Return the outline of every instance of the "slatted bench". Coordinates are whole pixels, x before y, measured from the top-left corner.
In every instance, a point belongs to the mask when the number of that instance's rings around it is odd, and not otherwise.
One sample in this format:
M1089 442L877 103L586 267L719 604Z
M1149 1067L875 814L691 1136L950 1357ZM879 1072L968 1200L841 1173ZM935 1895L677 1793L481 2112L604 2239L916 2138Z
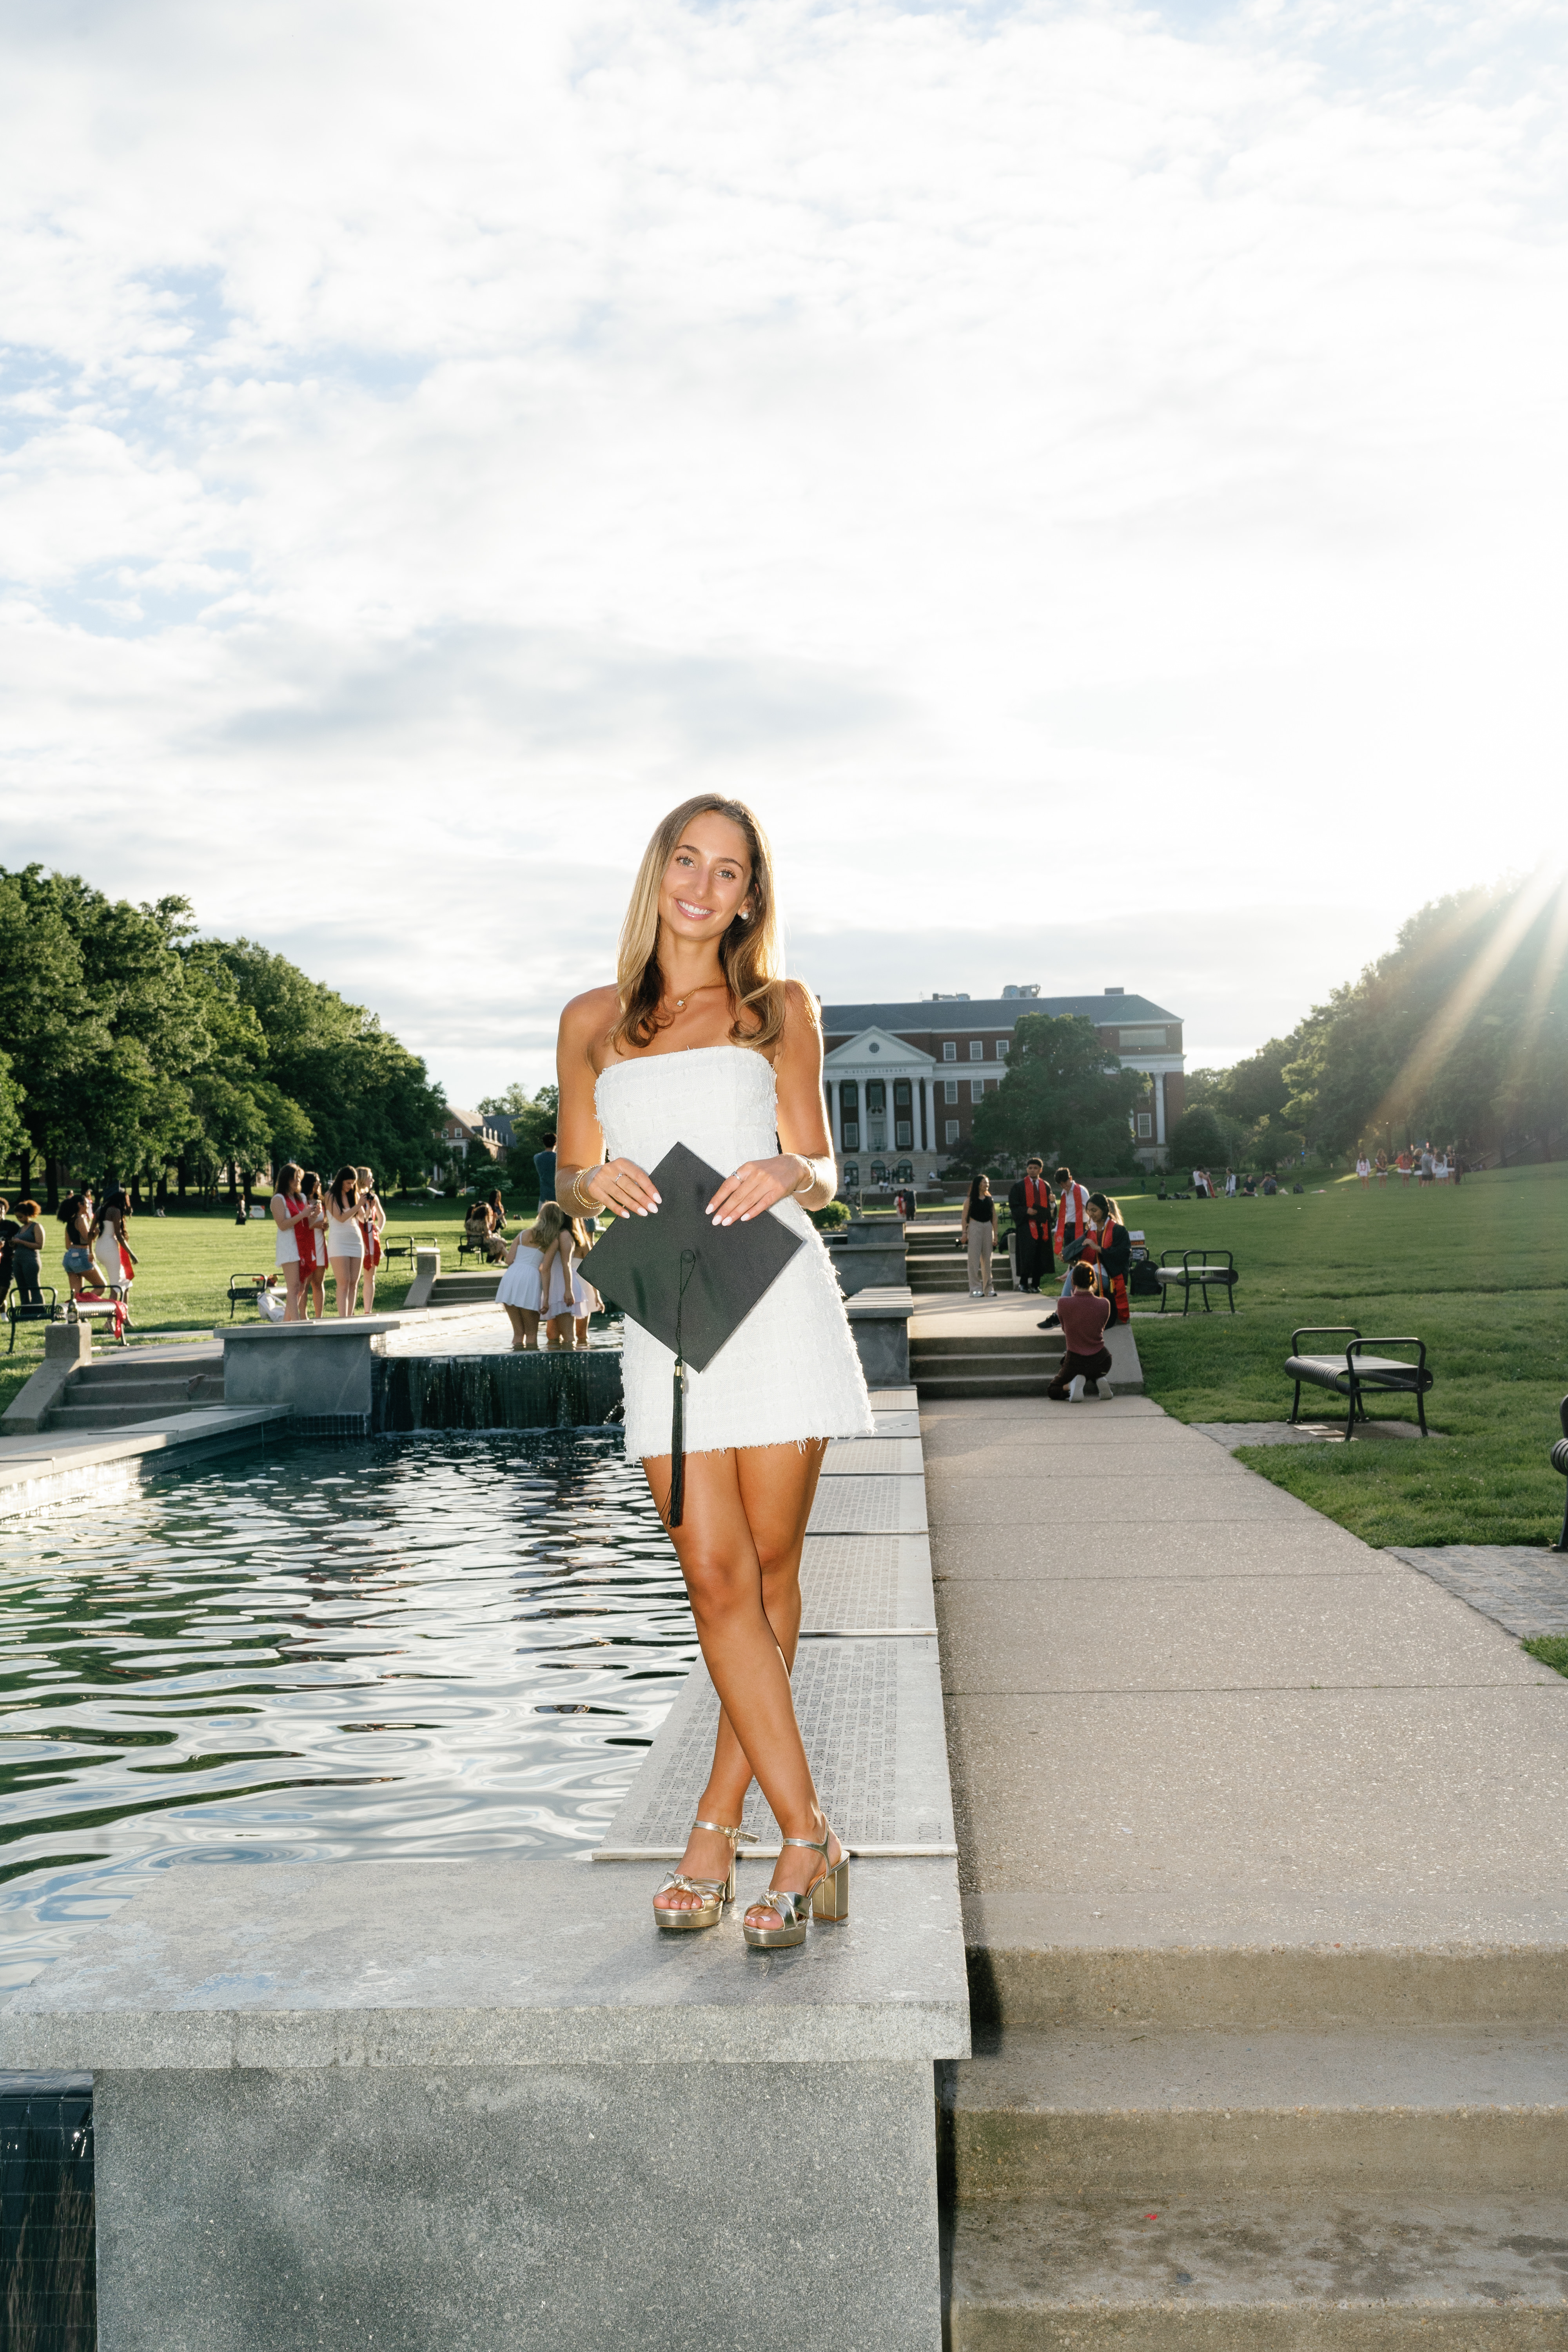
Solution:
M240 1303L255 1304L261 1293L270 1286L275 1277L265 1274L243 1273L231 1275L228 1279L227 1296L232 1323L237 1305Z
M127 1288L121 1286L79 1292L67 1304L67 1318L73 1323L103 1322L109 1334L123 1346L129 1345L125 1335L131 1320Z
M1221 1289L1228 1297L1232 1314L1236 1313L1234 1293L1237 1276L1233 1251L1190 1250L1180 1253L1180 1265L1170 1264L1179 1254L1173 1251L1165 1251L1153 1275L1160 1290L1160 1313L1163 1312L1168 1290L1180 1286L1184 1296L1183 1315L1186 1315L1194 1288L1201 1294L1205 1313L1210 1310L1209 1289Z
M58 1293L54 1286L41 1285L39 1302L24 1301L15 1290L8 1297L5 1309L10 1327L8 1353L14 1352L17 1323L40 1321L52 1324L58 1317Z
M1563 1435L1552 1446L1550 1458L1552 1466L1559 1475L1568 1478L1568 1397L1564 1397L1560 1403L1560 1419ZM1568 1498L1565 1498L1564 1520L1562 1537L1554 1549L1561 1552L1568 1552Z
M1293 1333L1286 1371L1296 1382L1290 1422L1299 1423L1302 1384L1325 1388L1348 1399L1345 1440L1352 1438L1356 1421L1368 1422L1363 1392L1367 1389L1415 1397L1422 1436L1430 1435L1425 1421L1424 1398L1433 1385L1434 1377L1427 1366L1425 1343L1414 1337L1377 1337L1365 1339L1352 1327L1304 1327ZM1342 1355L1310 1355L1301 1353L1301 1342L1308 1337L1345 1337L1350 1342ZM1363 1352L1365 1350L1410 1348L1417 1350L1415 1361Z

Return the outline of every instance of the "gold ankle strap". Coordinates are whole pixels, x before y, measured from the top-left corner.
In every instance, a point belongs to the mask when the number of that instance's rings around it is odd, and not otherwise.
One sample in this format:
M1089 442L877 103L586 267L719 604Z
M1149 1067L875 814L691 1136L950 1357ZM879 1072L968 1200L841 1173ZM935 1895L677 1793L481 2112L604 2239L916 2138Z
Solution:
M780 1844L804 1847L821 1853L826 1862L833 1834L830 1827L827 1835L821 1843L803 1838L784 1837Z
M738 1825L733 1827L702 1820L697 1820L694 1823L694 1828L707 1831L724 1836L732 1842L756 1843L755 1836Z

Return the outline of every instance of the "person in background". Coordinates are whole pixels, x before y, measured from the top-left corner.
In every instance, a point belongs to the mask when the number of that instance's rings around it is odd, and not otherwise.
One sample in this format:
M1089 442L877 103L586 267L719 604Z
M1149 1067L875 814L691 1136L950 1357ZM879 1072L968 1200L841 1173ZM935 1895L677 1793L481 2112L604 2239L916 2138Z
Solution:
M1038 1295L1042 1279L1054 1276L1055 1262L1051 1241L1052 1195L1044 1176L1044 1161L1037 1154L1027 1160L1024 1178L1014 1183L1009 1192L1008 1203L1015 1227L1016 1266L1019 1290Z
M580 1262L592 1244L581 1219L572 1219L559 1238L553 1261L549 1263L546 1343L550 1349L569 1350L587 1347L591 1315L599 1304L596 1293L584 1282L578 1269Z
M1110 1298L1112 1321L1122 1324L1131 1322L1127 1279L1131 1261L1131 1237L1117 1203L1101 1192L1089 1195L1089 1210L1094 1221L1094 1250L1097 1255L1102 1292Z
M1064 1165L1057 1169L1054 1181L1056 1191L1056 1213L1054 1228L1054 1258L1066 1265L1068 1247L1074 1242L1081 1242L1089 1233L1088 1190L1074 1180L1071 1170Z
M270 1213L276 1227L275 1262L283 1274L286 1295L282 1321L296 1322L302 1319L302 1292L306 1275L314 1263L310 1206L302 1192L303 1171L298 1163L289 1161L278 1170L278 1190L271 1198Z
M364 1255L363 1237L358 1217L358 1182L356 1168L346 1164L339 1168L326 1198L325 1216L328 1258L335 1286L337 1316L341 1320L353 1317Z
M126 1239L126 1223L132 1213L130 1201L122 1190L115 1189L107 1194L98 1216L93 1250L109 1287L129 1291L137 1262Z
M539 1183L541 1206L555 1198L556 1183L556 1130L545 1131L541 1150L535 1154L533 1161Z
M1094 1270L1081 1260L1072 1267L1071 1286L1058 1305L1066 1346L1062 1363L1046 1393L1052 1401L1079 1401L1087 1395L1110 1397L1113 1393L1105 1377L1110 1370L1111 1357L1104 1343L1104 1331L1111 1312L1110 1302L1096 1294Z
M1418 1187L1424 1187L1433 1182L1435 1176L1436 1161L1430 1146L1428 1142L1421 1147L1418 1161Z
M38 1203L29 1198L20 1202L17 1213L19 1221L11 1245L13 1276L22 1305L42 1306L38 1276L45 1237Z
M1411 1151L1407 1147L1398 1154L1396 1163L1402 1181L1402 1187L1408 1184L1413 1164Z
M542 1202L533 1224L521 1232L506 1253L505 1269L497 1295L512 1328L514 1349L528 1350L535 1349L542 1311L558 1283L563 1298L569 1295L572 1236L569 1222L557 1202ZM557 1265L564 1246L564 1271Z
M504 1258L505 1243L494 1230L495 1220L494 1212L486 1202L477 1199L470 1203L465 1218L465 1239L489 1260L498 1263Z
M988 1178L982 1173L973 1179L961 1218L960 1244L967 1253L970 1296L994 1297L993 1258L994 1223L994 1203L991 1196Z
M309 1319L312 1301L317 1321L324 1319L324 1293L327 1266L326 1217L320 1173L306 1170L300 1181L300 1190L308 1210L308 1221L298 1227L300 1247L301 1280L300 1318Z
M1380 1148L1375 1156L1374 1168L1379 1189L1385 1188L1389 1166L1388 1155L1385 1150Z
M1278 1181L1275 1171L1271 1170L1265 1173L1260 1189L1263 1197L1275 1197L1278 1192Z
M492 1212L492 1231L498 1236L504 1237L507 1213L502 1193L499 1188L493 1188L488 1198L487 1204Z
M14 1278L13 1246L20 1229L17 1220L11 1215L9 1202L0 1197L0 1311L4 1310Z
M1227 1166L1225 1189L1227 1199L1235 1197L1238 1188L1238 1180L1237 1172L1233 1168Z
M357 1215L364 1243L363 1271L363 1314L373 1313L376 1270L382 1259L381 1236L386 1223L385 1214L375 1191L373 1171L363 1164L355 1169L358 1189Z
M1363 1192L1371 1187L1372 1164L1363 1151L1357 1159L1355 1172Z
M57 1214L65 1229L64 1265L73 1299L80 1297L85 1286L98 1278L92 1248L93 1221L83 1194L74 1192L63 1202Z
M1462 1181L1463 1164L1457 1145L1450 1148L1449 1156L1452 1179L1456 1186Z

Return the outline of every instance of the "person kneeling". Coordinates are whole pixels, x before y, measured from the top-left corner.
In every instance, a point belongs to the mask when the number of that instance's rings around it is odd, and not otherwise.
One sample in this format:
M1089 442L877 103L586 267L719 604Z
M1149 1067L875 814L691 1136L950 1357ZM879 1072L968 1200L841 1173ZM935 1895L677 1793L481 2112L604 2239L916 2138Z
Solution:
M1109 1397L1113 1393L1106 1378L1111 1365L1111 1356L1104 1342L1104 1331L1111 1312L1110 1301L1096 1293L1094 1270L1081 1260L1073 1266L1070 1291L1060 1299L1058 1310L1067 1346L1058 1375L1046 1392L1054 1401L1078 1401L1087 1395Z

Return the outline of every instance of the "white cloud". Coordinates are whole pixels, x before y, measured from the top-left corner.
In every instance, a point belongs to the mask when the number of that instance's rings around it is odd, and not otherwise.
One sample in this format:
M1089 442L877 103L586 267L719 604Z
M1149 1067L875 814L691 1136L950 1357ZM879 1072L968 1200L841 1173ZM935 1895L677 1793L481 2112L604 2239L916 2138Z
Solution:
M1561 12L1258 6L1196 18L1089 5L994 11L794 5L270 8L141 3L13 16L0 110L0 314L16 363L0 472L8 844L138 895L185 887L209 924L263 935L383 1012L461 1095L545 1069L559 997L605 969L626 873L660 808L698 782L747 792L774 831L810 977L897 967L912 985L1103 985L1079 952L1186 1013L1198 1050L1243 1050L1381 948L1422 897L1532 858L1556 815L1564 505ZM1020 968L977 970L985 940Z

